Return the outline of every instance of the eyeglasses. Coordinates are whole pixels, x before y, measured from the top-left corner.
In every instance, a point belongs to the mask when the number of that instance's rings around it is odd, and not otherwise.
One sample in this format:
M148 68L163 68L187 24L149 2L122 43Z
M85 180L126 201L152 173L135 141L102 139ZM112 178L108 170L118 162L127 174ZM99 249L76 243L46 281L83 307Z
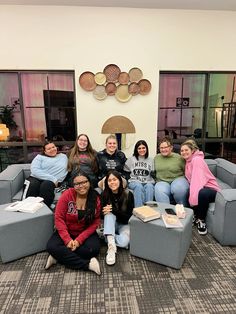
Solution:
M172 145L170 145L163 147L159 147L160 150L166 149L170 147Z
M86 180L84 181L79 182L75 182L74 181L73 186L77 186L80 187L85 185L90 181Z

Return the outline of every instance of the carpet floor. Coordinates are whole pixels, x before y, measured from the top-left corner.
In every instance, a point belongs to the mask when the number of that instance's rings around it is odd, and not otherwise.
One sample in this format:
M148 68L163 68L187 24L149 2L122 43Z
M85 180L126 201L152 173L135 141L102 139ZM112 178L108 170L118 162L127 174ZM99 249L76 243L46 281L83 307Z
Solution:
M4 264L0 263L0 313L10 313L14 314L21 313L78 313L82 314L103 313L119 314L160 313L236 313L236 247L223 247L213 239L211 235L200 236L194 228L192 243L181 270L177 270L129 255L129 250L119 249L115 266L106 266L105 261L106 247L103 243L99 258L103 275L99 276L91 272L69 270L58 264L45 271L44 267L48 254L43 252L12 262Z

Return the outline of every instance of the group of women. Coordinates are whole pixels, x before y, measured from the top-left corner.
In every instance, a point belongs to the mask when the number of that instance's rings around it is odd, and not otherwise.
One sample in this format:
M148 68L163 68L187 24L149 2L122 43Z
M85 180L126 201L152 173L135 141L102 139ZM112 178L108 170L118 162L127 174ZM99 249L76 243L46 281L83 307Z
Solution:
M130 239L130 232L128 222L134 207L138 207L150 201L170 203L174 202L186 206L191 206L194 211L194 222L197 226L199 234L207 234L205 219L209 203L214 201L217 192L220 188L204 160L204 156L193 140L187 140L181 145L180 154L173 153L173 144L169 138L162 139L159 144L160 153L156 155L154 159L149 157L148 144L143 140L138 141L134 148L133 156L127 159L124 153L118 149L117 140L114 135L109 135L106 140L106 148L98 153L94 150L86 134L80 134L77 138L75 144L67 155L58 152L54 143L49 142L45 143L42 154L35 157L31 165L31 175L29 179L30 183L27 196L42 196L49 207L54 199L54 188L60 186L65 178L68 183L69 187L61 196L57 204L55 212L55 224L56 230L48 242L47 248L49 255L45 268L47 269L58 262L70 268L94 271L98 276L101 272L99 263L96 257L99 253L100 243L96 230L100 226L102 217L104 229L103 233L108 246L105 262L109 265L115 265L117 247L128 248Z

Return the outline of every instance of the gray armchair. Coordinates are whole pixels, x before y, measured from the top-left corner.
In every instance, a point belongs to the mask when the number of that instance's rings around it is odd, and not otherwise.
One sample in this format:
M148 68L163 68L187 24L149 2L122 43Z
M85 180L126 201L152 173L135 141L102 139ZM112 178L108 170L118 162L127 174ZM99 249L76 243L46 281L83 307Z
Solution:
M0 173L0 204L4 204L9 203L16 201L21 200L23 192L24 181L29 177L30 173L30 164L12 164L7 167L4 171ZM57 189L55 189L55 197L54 202L56 202L61 194L61 192L57 192Z
M236 164L233 163L221 158L214 159L216 160L208 159L204 160L207 162L209 168L216 178L222 190L219 192L217 192L215 203L211 203L208 210L206 221L208 230L213 236L221 245L236 245Z

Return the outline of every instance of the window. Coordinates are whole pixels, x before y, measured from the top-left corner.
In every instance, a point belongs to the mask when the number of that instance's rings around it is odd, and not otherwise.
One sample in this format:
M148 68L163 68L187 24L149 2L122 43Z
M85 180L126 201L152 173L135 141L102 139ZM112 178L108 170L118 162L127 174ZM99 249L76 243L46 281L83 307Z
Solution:
M31 161L32 153L30 147L40 147L43 141L46 139L57 141L63 146L75 140L76 134L75 98L74 85L74 71L6 71L0 73L0 116L5 122L10 130L10 135L7 142L9 147L21 147L21 156L12 157L9 163L18 162L26 162ZM7 121L2 113L6 111L6 107L10 112ZM0 143L3 148L6 143Z
M201 149L205 152L206 156L215 157L223 157L234 161L236 158L236 120L236 73L188 72L160 72L159 100L158 123L158 129L157 138L161 138L165 135L171 136L176 144L180 143L190 136L196 139ZM179 149L179 145L175 146Z

